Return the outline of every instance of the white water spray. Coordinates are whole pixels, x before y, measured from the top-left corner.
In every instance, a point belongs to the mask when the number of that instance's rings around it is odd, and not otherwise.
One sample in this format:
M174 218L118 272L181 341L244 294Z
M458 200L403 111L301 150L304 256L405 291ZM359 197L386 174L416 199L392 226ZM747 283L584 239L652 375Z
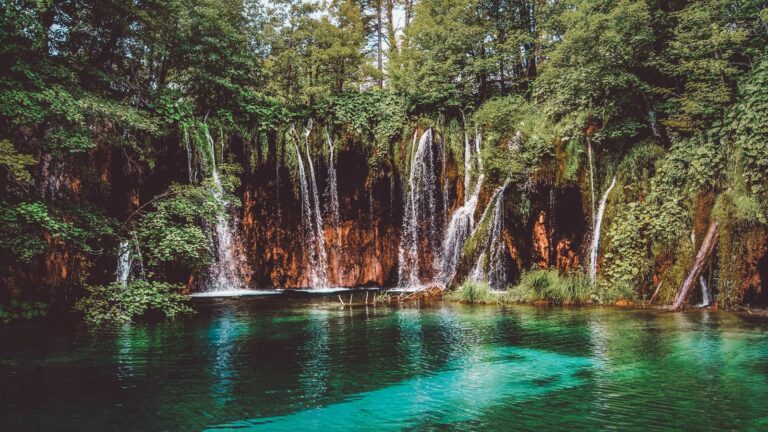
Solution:
M322 215L320 211L319 198L309 148L308 139L311 132L312 123L310 123L303 134L310 171L311 183L309 183L299 147L299 138L292 126L292 132L295 138L294 146L296 151L297 162L299 170L300 189L302 202L302 238L307 257L307 269L312 287L327 287L327 260L324 241Z
M480 153L480 146L481 136L478 131L476 135L476 158L479 169L479 176L471 194L469 194L470 177L472 176L472 148L469 144L469 140L465 138L465 188L464 204L454 212L447 227L444 237L441 253L437 258L436 268L439 268L438 281L447 285L455 275L457 265L463 254L464 245L471 234L475 226L474 214L477 208L480 193L484 178Z
M507 268L506 249L503 238L504 224L504 186L497 197L494 206L489 247L490 254L488 275L487 276L489 285L493 289L502 289L506 286L508 270Z
M402 234L398 255L398 285L402 287L417 287L421 285L419 274L420 269L419 256L419 251L423 246L433 249L438 243L435 237L436 231L440 223L438 219L440 216L436 210L436 197L439 186L435 175L432 130L428 129L422 135L415 150L412 149L411 166L408 183L408 188L404 212ZM425 229L420 228L422 222Z
M126 240L120 242L118 250L118 256L116 272L116 281L125 287L128 283L131 275L131 271L133 260L132 252L130 242Z
M607 200L610 193L616 183L616 179L615 176L612 180L610 185L602 197L594 222L594 226L591 245L590 248L590 265L589 274L591 282L594 284L596 280L597 272L597 263L602 222Z
M215 225L214 246L216 259L210 270L210 286L208 291L240 290L245 288L241 274L244 263L237 259L235 249L236 235L226 215L231 203L226 199L217 168L214 141L206 125L204 129L210 146L211 172L213 183L212 194L217 203L223 208L224 212L218 216Z

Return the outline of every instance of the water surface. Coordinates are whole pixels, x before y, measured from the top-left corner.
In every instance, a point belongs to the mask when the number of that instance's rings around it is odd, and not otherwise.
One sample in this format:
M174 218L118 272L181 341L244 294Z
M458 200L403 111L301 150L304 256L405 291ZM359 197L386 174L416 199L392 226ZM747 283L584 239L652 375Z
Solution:
M340 309L334 297L267 296L195 300L199 313L190 319L112 329L90 329L81 324L56 322L21 323L0 328L0 430L7 430L467 430L767 430L768 420L768 318L702 311L679 314L595 308L569 309L488 306L476 307L440 303L430 306L389 307Z

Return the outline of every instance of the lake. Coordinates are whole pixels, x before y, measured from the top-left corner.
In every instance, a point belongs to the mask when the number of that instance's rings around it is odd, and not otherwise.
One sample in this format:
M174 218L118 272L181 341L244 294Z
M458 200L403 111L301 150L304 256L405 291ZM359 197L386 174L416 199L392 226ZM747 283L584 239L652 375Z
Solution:
M0 430L140 430L144 431L187 430L289 431L294 430L538 430L768 430L768 318L699 310L681 313L605 308L538 308L522 306L471 306L439 302L423 305L340 308L336 296L284 295L195 300L196 316L166 323L146 323L118 328L89 328L83 323L55 320L12 324L0 327Z

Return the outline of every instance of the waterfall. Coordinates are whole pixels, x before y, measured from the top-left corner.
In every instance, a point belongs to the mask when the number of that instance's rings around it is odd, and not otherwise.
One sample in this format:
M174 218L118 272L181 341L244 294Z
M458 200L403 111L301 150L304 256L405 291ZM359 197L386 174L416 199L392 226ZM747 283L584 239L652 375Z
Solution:
M591 209L591 215L593 224L594 224L596 215L595 214L595 191L594 174L593 155L591 141L587 136L587 150L589 170L590 182Z
M327 272L327 255L325 247L324 224L322 214L320 210L320 201L312 159L309 146L309 136L312 126L311 119L304 133L305 145L308 167L309 167L311 183L310 183L312 195L314 215L313 219L315 227L316 253L319 266L316 272L317 276L317 284L313 284L313 287L328 287Z
M504 259L504 250L498 248L503 228L503 209L498 208L503 205L503 193L510 181L507 181L504 185L496 189L490 199L488 204L482 214L480 222L492 217L491 237L486 239L482 246L483 250L476 260L468 277L468 280L480 282L481 281L488 281L489 274L485 269L487 253L485 252L490 252L492 258L494 257ZM506 265L503 261L500 268L497 264L493 271L496 277L503 275L503 280L506 280ZM469 239L479 235L478 230L482 225L478 224L469 236ZM488 265L492 267L494 264L489 262ZM494 233L497 240L498 241L494 242ZM493 216L488 215L492 210Z
M188 174L189 184L194 184L196 177L196 172L193 171L193 161L194 155L193 148L190 137L188 128L184 126L183 131L183 141L185 145L187 156Z
M118 250L118 256L116 272L116 282L126 287L130 278L133 259L130 242L126 240L122 240L119 245Z
M486 280L486 274L484 270L484 264L486 253L482 252L479 256L468 278L470 281L474 281L478 282Z
M415 151L412 147L411 167L408 182L408 188L404 210L401 242L398 253L398 284L402 287L416 287L421 285L419 274L419 251L425 247L432 251L437 243L436 234L440 224L438 220L440 216L436 210L436 197L439 187L435 173L435 159L433 149L432 129L428 129L422 134Z
M652 133L655 138L661 138L661 135L659 129L658 130L657 118L656 114L654 110L649 108L648 113L649 122L650 124Z
M506 261L505 247L503 239L504 223L504 189L503 187L496 199L492 217L491 233L489 246L490 256L489 263L488 282L492 289L500 289L504 288L507 282L507 275L508 271Z
M334 159L335 155L334 154L335 150L333 142L326 129L326 137L328 145L329 156L328 165L328 184L327 188L328 192L328 213L335 233L338 229L340 221L337 182L337 177Z
M475 223L474 218L474 213L477 206L480 187L479 183L468 202L454 212L452 216L446 231L442 248L442 252L439 256L440 262L438 268L440 268L438 279L441 283L447 284L453 277L455 273L457 265L463 253L464 245L470 234Z
M213 182L212 195L224 212L217 217L214 229L214 237L215 261L211 268L210 278L211 285L208 291L219 291L245 289L241 275L243 264L236 258L235 249L236 236L226 215L231 204L226 198L216 165L215 146L214 141L206 125L204 130L210 146L211 168L211 174Z
M334 235L334 242L333 246L337 263L336 268L336 278L337 282L343 280L343 273L342 268L338 263L339 249L341 245L341 240L339 234L339 227L340 221L337 180L337 176L334 158L335 156L335 146L326 128L325 133L328 146L329 157L328 160L328 183L327 187L328 203L328 207L327 212L329 216Z
M710 305L710 301L708 289L704 276L700 276L700 282L702 293L702 302L699 307L706 307Z
M469 139L465 127L464 136L465 145L464 148L464 202L466 203L468 200L468 193L470 185L471 178L470 174L471 170L471 161L472 153Z
M590 264L589 275L592 282L594 284L596 280L597 270L597 261L598 255L602 221L607 201L609 194L617 182L615 176L601 199L597 213L594 220L594 226L591 245L590 248Z
M476 133L476 157L478 162L479 174L477 181L471 194L469 194L470 180L472 173L472 149L467 138L465 141L465 167L464 180L465 188L464 204L454 212L447 227L444 237L441 254L436 258L440 260L435 267L440 269L438 276L438 281L447 285L455 275L457 265L463 254L464 245L472 232L475 225L474 214L476 210L484 178L481 159L479 155L481 135Z
M292 127L293 134L296 139L294 143L299 171L300 189L302 201L302 236L303 244L306 249L307 261L307 269L312 287L327 287L327 262L324 241L322 217L313 166L310 154L308 141L312 125L311 121L304 131L304 137L307 157L310 170L310 183L307 178L306 172L299 146L299 140L294 128Z

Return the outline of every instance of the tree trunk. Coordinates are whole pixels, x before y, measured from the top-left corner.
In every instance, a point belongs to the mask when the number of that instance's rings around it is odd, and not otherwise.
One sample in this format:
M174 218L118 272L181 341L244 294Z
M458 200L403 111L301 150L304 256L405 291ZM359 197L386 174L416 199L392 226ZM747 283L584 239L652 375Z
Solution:
M398 48L396 34L396 29L394 19L394 0L387 0L387 35L389 52L388 63L389 67L391 67L391 62L394 57L398 54Z
M405 0L405 15L404 30L408 28L410 24L412 17L413 1L411 0Z
M713 221L710 226L697 254L690 272L682 284L671 308L672 310L677 311L682 310L687 299L692 289L696 284L703 273L715 248L718 237L718 223Z
M377 0L376 3L377 25L377 65L379 73L378 82L379 88L383 88L383 38L382 1L384 0Z

